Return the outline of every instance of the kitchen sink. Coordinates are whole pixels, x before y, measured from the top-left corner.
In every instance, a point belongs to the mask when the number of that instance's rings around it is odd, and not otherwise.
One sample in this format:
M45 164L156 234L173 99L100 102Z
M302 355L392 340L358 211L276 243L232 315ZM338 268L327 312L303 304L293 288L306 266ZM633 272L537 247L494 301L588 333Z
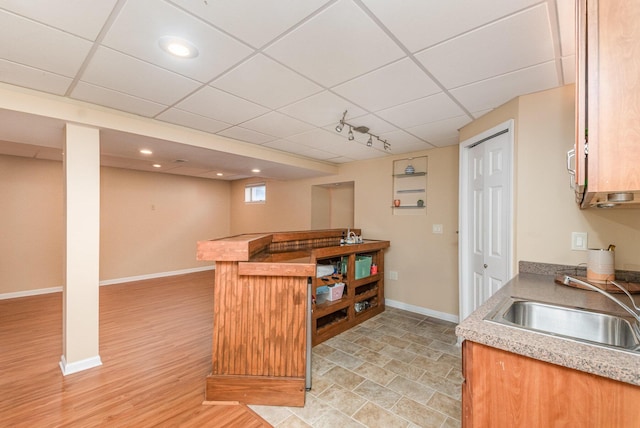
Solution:
M506 299L498 308L486 316L484 320L544 334L562 337L616 349L640 353L640 325L631 317L619 315L581 308L551 304L537 301L520 299L511 297Z

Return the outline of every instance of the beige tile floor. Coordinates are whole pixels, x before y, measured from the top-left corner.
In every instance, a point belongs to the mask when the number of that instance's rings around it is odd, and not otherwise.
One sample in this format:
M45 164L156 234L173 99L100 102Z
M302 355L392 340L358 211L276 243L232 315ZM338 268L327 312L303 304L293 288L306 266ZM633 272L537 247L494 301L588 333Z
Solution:
M312 367L312 390L307 392L305 408L266 406L249 406L276 428L307 427L347 428L354 427L386 428L395 427L459 427L461 415L461 365L460 348L456 345L455 324L409 312L387 307L385 312L313 348Z

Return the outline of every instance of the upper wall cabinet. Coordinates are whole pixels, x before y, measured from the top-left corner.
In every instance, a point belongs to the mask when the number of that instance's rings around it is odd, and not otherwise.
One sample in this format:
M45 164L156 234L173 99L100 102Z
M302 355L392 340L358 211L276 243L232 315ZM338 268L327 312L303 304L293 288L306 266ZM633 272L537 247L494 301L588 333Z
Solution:
M636 0L578 0L577 15L576 141L575 154L575 185L577 201L582 208L596 207L605 208L620 206L640 208L640 24L640 2ZM569 169L573 169L569 160Z
M400 159L393 162L393 191L392 206L395 215L423 215L426 213L427 199L427 157L417 157L413 158Z

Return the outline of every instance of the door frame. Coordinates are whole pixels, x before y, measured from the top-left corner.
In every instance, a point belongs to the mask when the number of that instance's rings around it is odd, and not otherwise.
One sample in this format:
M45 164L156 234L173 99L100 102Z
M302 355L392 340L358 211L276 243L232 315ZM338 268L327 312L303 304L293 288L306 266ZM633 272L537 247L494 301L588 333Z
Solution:
M491 138L496 134L506 131L510 148L510 157L508 161L508 174L511 183L509 191L510 202L508 218L504 219L509 235L506 252L507 262L507 276L510 280L513 276L514 242L515 238L514 223L515 202L514 161L515 157L514 130L514 120L511 119L492 128L461 142L459 146L459 234L459 317L460 322L473 311L473 295L470 288L463 285L472 283L472 264L470 247L472 243L472 236L467 226L473 212L468 203L468 194L469 190L468 181L470 172L467 168L470 149L480 143Z

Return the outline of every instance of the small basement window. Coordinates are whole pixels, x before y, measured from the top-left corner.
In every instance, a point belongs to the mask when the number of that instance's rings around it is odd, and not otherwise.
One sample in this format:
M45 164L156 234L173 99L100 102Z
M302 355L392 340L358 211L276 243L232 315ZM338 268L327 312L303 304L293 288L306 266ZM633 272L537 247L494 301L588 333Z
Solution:
M245 203L249 203L264 202L266 201L266 183L255 183L251 184L245 186Z

